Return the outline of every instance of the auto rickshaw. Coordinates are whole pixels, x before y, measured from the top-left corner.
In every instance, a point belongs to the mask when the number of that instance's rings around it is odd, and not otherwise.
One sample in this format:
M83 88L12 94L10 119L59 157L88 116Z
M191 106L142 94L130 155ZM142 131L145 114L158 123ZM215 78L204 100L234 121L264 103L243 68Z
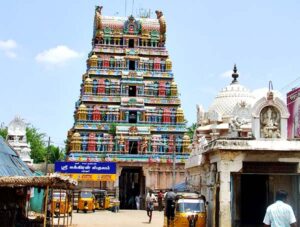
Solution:
M70 196L69 198L67 194L65 191L59 192L60 191L55 191L54 190L53 195L51 202L51 215L55 215L57 217L61 215L62 214L69 214L71 217L72 213L72 206Z
M94 189L92 192L95 198L95 209L101 210L102 209L109 209L110 202L110 198L107 194L107 191L105 190L98 189Z
M177 194L177 198L175 204L175 216L173 221L170 221L170 225L168 226L167 225L167 218L165 217L164 223L164 227L168 227L174 226L179 227L205 227L206 225L206 202L204 197L196 193L179 193L181 194Z
M79 192L78 196L77 214L81 210L82 211L86 213L89 211L91 211L95 212L95 198L93 194L92 195L92 190L88 189L83 189Z

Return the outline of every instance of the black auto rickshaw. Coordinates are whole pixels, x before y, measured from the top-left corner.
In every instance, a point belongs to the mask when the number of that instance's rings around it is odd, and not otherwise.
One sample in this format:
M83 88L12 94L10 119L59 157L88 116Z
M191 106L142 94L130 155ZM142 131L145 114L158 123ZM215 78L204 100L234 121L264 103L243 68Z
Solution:
M93 189L93 191L92 192L95 198L95 209L101 210L104 209L108 209L110 204L110 198L107 194L107 191L105 190L97 189Z

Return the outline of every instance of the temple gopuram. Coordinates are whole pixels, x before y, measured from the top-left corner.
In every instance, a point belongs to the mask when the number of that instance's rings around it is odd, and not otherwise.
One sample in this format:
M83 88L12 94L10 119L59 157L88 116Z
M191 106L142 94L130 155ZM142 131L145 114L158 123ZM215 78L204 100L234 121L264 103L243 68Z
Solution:
M173 172L175 168L175 183L185 182L185 175L184 164L189 155L190 138L186 133L186 125L172 69L172 62L165 47L166 35L166 23L162 11L156 11L157 18L114 17L102 15L102 7L97 6L95 12L92 47L87 60L87 69L82 78L80 98L76 103L74 114L74 126L68 131L67 161L94 162L115 162L117 166L117 176L114 181L104 180L93 182L83 181L78 183L83 187L90 187L114 190L121 201L121 208L133 208L130 203L130 199L136 195L141 195L142 199L149 189L155 190L171 188L173 184ZM174 169L173 160L176 164Z

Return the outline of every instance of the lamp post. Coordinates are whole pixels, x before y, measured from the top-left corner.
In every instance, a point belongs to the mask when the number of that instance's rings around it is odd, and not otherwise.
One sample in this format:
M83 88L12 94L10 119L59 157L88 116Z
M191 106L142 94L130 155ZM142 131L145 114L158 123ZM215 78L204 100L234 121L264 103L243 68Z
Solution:
M49 136L47 149L46 156L46 161L45 174L48 175L48 160L49 162L48 158L49 160L49 155L50 143L51 141Z

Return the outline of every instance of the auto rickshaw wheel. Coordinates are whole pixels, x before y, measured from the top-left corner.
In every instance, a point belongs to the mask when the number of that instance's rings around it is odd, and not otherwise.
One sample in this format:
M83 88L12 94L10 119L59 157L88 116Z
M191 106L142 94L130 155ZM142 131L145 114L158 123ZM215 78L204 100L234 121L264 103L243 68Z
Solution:
M93 212L95 212L95 209L93 209Z
M84 213L87 213L87 210L84 210Z
M77 209L77 213L79 213L79 209Z

